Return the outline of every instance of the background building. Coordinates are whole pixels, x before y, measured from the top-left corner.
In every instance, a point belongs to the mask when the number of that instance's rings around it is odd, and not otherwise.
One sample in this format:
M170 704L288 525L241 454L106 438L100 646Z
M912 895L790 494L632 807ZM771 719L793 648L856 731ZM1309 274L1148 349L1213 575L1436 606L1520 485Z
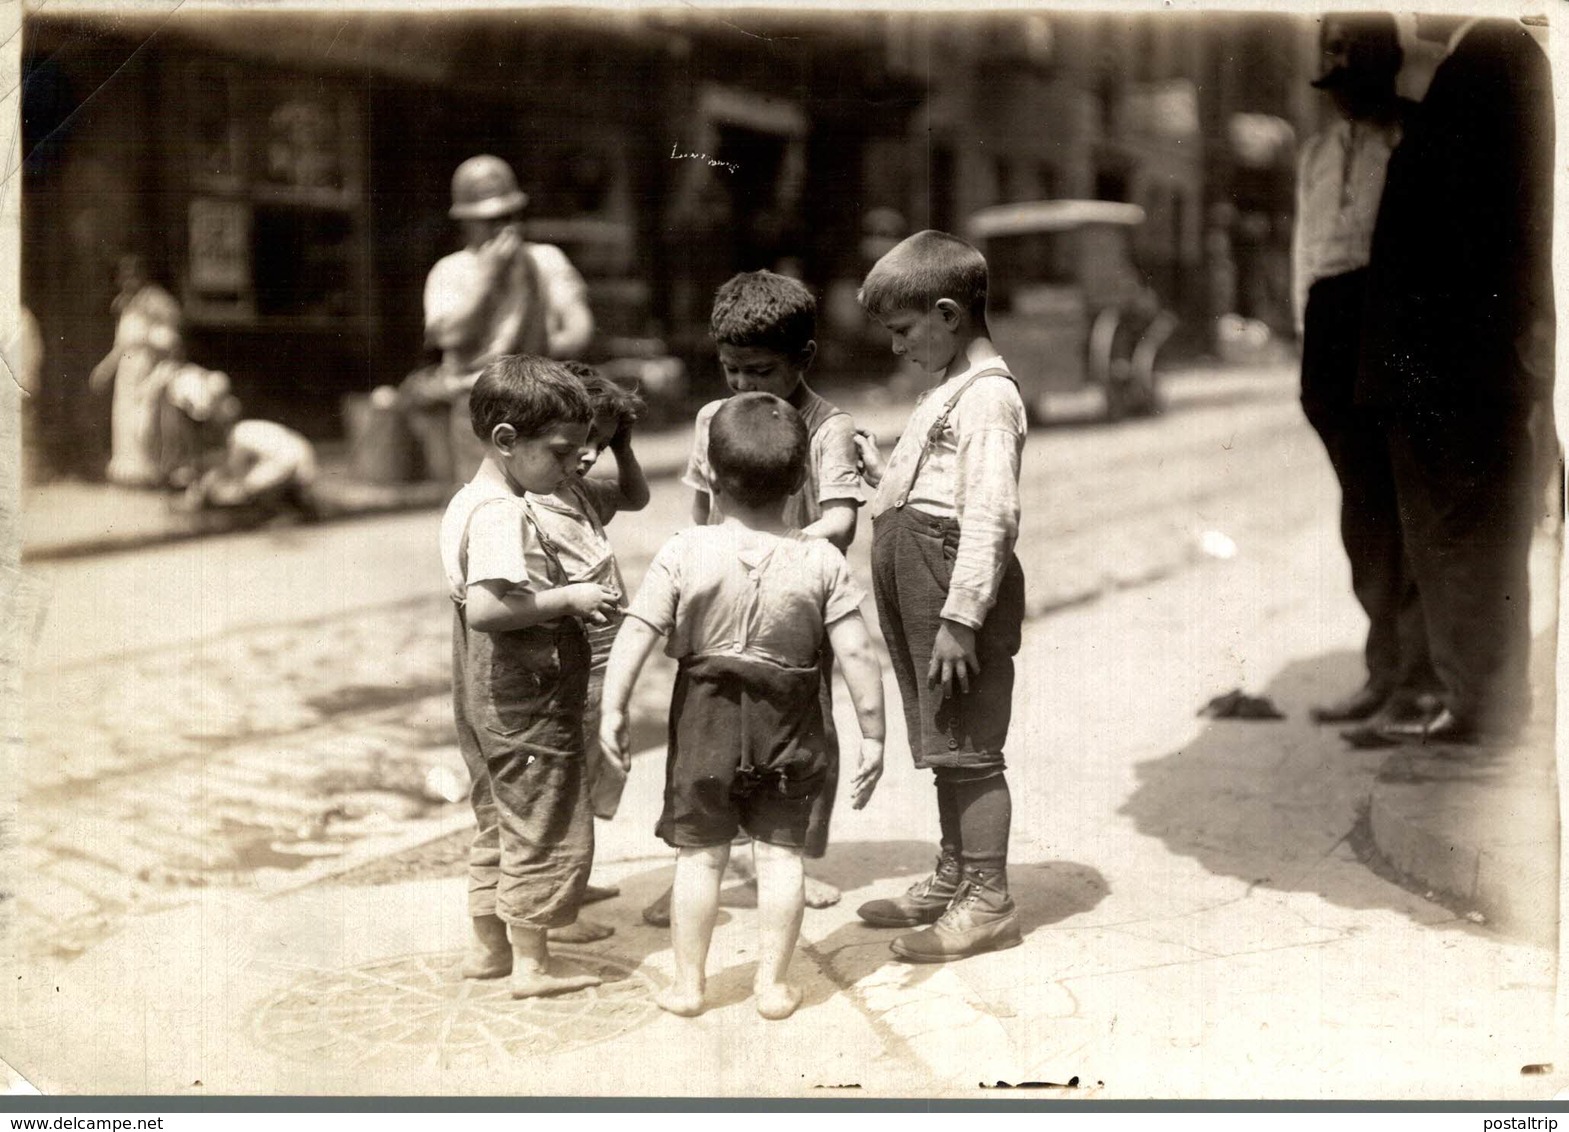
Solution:
M1096 197L1141 203L1149 215L1138 246L1141 266L1201 342L1216 305L1216 258L1230 255L1235 307L1289 333L1285 278L1294 138L1313 123L1316 25L1293 17L1026 13L962 16L899 12L831 14L582 11L322 14L178 10L167 19L41 10L24 27L23 291L48 343L40 411L45 458L57 468L92 474L103 465L103 403L87 392L87 374L111 343L114 263L137 250L185 306L190 357L229 373L250 409L325 437L338 433L341 396L398 379L424 361L420 295L426 270L458 240L446 213L451 172L463 158L488 151L510 160L530 197L530 236L561 245L589 280L604 353L624 349L628 338L660 337L690 362L697 391L716 379L705 340L711 290L733 271L766 266L799 274L825 298L825 365L865 366L853 287L885 240L928 226L956 228L979 206L1044 197Z

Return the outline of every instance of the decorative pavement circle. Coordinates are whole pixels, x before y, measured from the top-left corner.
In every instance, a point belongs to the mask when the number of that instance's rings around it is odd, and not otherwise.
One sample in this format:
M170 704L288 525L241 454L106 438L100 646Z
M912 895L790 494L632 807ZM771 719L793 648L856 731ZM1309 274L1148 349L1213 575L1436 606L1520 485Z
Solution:
M380 960L344 970L316 972L266 1000L254 1014L253 1031L262 1046L300 1060L327 1061L350 1066L414 1060L443 1068L461 1068L562 1053L607 1040L648 1023L660 1012L653 1002L654 984L632 964L613 956L552 948L552 957L566 973L597 973L604 981L600 986L559 996L518 1000L510 997L508 979L474 980L461 977L462 952L427 953Z

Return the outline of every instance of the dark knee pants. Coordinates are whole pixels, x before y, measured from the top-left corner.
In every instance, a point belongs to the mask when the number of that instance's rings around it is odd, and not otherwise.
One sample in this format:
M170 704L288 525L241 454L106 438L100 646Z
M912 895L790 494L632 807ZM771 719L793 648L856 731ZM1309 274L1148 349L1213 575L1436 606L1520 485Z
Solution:
M1386 431L1372 411L1354 405L1353 390L1357 370L1365 293L1365 271L1359 270L1317 281L1309 291L1303 339L1301 400L1306 417L1322 441L1341 488L1340 532L1350 565L1353 592L1370 620L1364 655L1370 685L1382 691L1429 691L1434 685L1419 589L1407 558Z
M970 679L970 691L944 696L942 688L928 686L927 671L948 592L959 540L958 520L938 518L907 506L883 512L874 522L872 561L874 597L903 704L912 756L917 768L961 767L1001 769L1004 765L1003 753L1009 729L1014 678L1013 657L1019 649L1024 608L1024 577L1017 559L1011 555L1003 574L996 602L975 638L981 672Z
M1446 703L1454 713L1487 729L1510 730L1525 723L1530 714L1528 558L1535 510L1532 443L1523 406L1441 406L1398 413L1389 430L1390 453L1409 555L1422 596L1433 663L1442 682Z
M574 923L592 863L594 840L585 771L582 728L590 667L589 646L576 620L504 633L470 631L459 608L454 616L454 712L460 747L472 778L471 799L478 827L469 855L469 915L496 915L510 924L539 930Z

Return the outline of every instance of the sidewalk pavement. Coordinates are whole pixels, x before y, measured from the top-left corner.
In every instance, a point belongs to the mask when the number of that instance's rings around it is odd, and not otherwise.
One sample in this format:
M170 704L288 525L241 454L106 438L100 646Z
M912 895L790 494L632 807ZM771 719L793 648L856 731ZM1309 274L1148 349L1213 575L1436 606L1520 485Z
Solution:
M929 779L910 768L898 711L890 712L887 773L869 808L836 814L836 844L814 874L845 888L840 905L807 913L792 974L806 992L803 1008L786 1023L763 1023L747 999L755 954L755 912L744 889L728 888L710 963L712 1009L694 1021L661 1015L648 993L670 977L668 933L643 926L637 912L669 883L670 853L650 836L662 785L660 751L638 756L618 819L599 826L598 879L620 883L623 895L586 913L617 928L603 944L556 949L570 963L606 977L596 992L514 1003L499 985L460 980L454 971L467 934L461 877L364 887L327 883L271 895L210 892L188 906L145 919L63 969L25 972L0 994L0 1054L39 1090L196 1096L228 1093L1086 1097L1548 1100L1569 1084L1569 1062L1555 1029L1555 951L1504 937L1373 872L1356 835L1392 756L1347 750L1332 730L1308 724L1305 709L1356 679L1362 625L1345 593L1342 560L1328 516L1269 541L1239 535L1240 553L1031 622L1020 655L1010 776L1015 802L1011 878L1026 936L1022 947L942 967L904 966L887 951L888 933L861 926L853 910L868 898L894 894L931 868L933 824ZM1270 696L1288 718L1269 722L1196 719L1194 707L1233 685ZM1306 444L1281 455L1283 476L1323 476ZM858 733L842 696L840 734ZM1002 1081L1048 1091L999 1091ZM1537 864L1550 851L1537 828Z

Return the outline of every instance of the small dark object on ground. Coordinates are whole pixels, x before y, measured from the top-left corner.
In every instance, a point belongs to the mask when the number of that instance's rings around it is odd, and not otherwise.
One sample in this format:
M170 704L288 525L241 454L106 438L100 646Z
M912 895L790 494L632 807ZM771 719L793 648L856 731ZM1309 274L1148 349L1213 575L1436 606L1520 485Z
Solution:
M1227 693L1214 697L1199 711L1200 715L1209 715L1215 718L1228 718L1258 720L1276 720L1286 718L1267 697L1248 696L1240 689L1235 689Z

